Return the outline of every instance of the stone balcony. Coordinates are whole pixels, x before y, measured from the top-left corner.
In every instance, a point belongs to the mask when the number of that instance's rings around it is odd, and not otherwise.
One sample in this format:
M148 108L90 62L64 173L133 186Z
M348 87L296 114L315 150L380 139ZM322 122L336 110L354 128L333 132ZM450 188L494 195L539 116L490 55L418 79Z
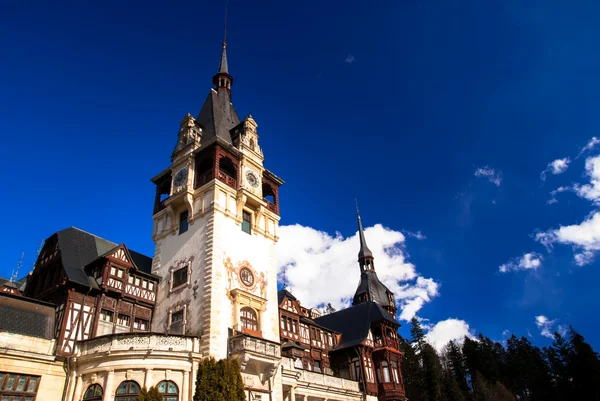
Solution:
M230 356L238 358L242 371L254 371L259 372L260 380L263 382L274 375L279 365L281 357L281 353L280 344L241 333L233 336L229 338L229 347L228 351Z
M76 356L90 356L98 354L109 354L120 352L151 353L177 352L190 353L199 353L200 343L198 338L172 335L165 335L157 333L145 333L139 332L133 333L114 334L99 337L89 340L77 342Z
M328 396L329 399L362 399L362 394L360 390L359 383L355 381L320 373L313 372L294 367L294 362L292 358L283 357L281 362L284 385L294 389L294 395L300 396L304 394L311 397L314 390Z

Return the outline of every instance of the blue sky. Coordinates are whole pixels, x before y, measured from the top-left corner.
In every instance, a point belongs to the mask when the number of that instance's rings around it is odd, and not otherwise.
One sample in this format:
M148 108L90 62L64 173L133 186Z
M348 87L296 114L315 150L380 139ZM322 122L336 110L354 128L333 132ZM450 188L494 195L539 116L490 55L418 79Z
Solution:
M537 345L549 344L541 330L571 324L600 350L600 336L597 332L599 262L594 259L600 227L592 217L596 209L595 163L600 146L582 150L599 131L600 88L599 3L591 1L568 5L558 1L419 1L332 2L230 2L228 30L229 68L234 77L233 102L240 116L252 115L258 123L267 167L287 181L280 191L282 226L296 225L351 241L356 232L353 198L358 197L369 242L402 256L401 263L414 265L414 275L398 285L408 292L435 284L436 290L406 300L423 299L417 315L433 326L450 318L462 323L461 329L503 340L503 331L532 336ZM180 121L186 113L197 114L207 94L218 63L222 30L222 2L167 4L163 2L7 2L0 14L0 154L3 165L3 239L0 244L0 274L7 278L25 251L23 274L31 268L41 241L58 230L72 225L150 255L154 252L151 238L154 189L149 179L168 165ZM551 161L568 158L566 171L548 170L545 181L539 176ZM549 204L551 190L566 187ZM359 276L357 264L342 274ZM420 231L426 239L408 235ZM577 225L561 232L551 230Z

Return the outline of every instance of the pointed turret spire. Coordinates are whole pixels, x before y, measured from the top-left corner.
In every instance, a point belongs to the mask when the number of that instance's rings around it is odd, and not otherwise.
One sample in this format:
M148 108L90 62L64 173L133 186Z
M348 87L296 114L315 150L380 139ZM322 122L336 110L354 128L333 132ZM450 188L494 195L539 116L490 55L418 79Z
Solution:
M356 208L358 225L360 245L360 249L358 255L358 261L360 266L361 272L368 271L374 271L374 258L366 242L365 236L359 211L357 200L356 202Z
M227 45L226 39L227 19L227 2L225 5L224 30L224 37L222 45L222 52L218 70L217 74L213 78L213 84L215 85L215 89L220 90L230 91L230 88L233 82L233 78L229 75L226 49Z

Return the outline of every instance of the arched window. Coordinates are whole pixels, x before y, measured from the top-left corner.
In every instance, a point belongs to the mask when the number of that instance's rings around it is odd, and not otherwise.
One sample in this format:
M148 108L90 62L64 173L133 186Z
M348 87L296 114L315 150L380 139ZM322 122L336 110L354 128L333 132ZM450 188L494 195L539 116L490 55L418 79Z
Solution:
M258 331L258 324L256 312L252 308L248 307L245 307L240 310L241 318L240 317L242 328L249 329L249 330Z
M162 396L162 401L178 401L178 388L176 384L172 381L165 380L158 383L157 387L159 392Z
M115 401L137 401L137 397L140 390L139 385L134 381L123 381L118 387L116 392Z
M275 197L275 193L273 189L270 185L267 184L263 184L262 186L263 198L273 204L275 204L276 200Z
M251 138L249 141L249 146L253 151L255 148L255 143L253 139Z
M381 365L383 373L383 380L385 383L389 383L391 381L390 376L389 363L385 360L384 359L381 363Z
M89 386L85 393L84 392L83 401L102 401L103 391L102 387L98 384L94 384L90 386Z
M214 161L212 157L204 157L204 158L196 160L195 183L195 189L205 184L214 178L213 173Z
M230 158L226 157L221 157L219 160L219 170L224 173L235 179L237 179L236 168L233 162Z

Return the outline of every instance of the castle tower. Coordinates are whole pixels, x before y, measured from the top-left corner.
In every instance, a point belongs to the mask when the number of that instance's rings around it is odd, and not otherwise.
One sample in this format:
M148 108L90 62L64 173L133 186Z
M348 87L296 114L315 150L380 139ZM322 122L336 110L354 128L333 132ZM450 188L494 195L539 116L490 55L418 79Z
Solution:
M393 294L379 279L376 273L373 254L367 245L360 215L357 206L358 234L359 234L360 248L358 255L358 259L361 275L359 284L353 299L352 305L357 305L366 302L372 301L379 304L393 316L395 316L397 309L395 303Z
M231 101L233 78L229 73L225 42L223 44L219 68L213 79L214 84L196 118L188 113L181 122L176 145L171 157L171 165L152 179L157 188L153 217L154 222L153 239L156 245L152 273L162 276L152 330L158 332L183 334L200 337L203 355L219 359L244 352L244 345L231 343L234 339L244 337L243 343L257 341L266 344L266 349L273 349L258 359L245 355L240 359L244 373L258 375L263 382L278 361L279 326L278 321L277 276L275 254L279 216L278 190L283 181L264 167L264 157L259 143L258 126L251 115L240 121Z

